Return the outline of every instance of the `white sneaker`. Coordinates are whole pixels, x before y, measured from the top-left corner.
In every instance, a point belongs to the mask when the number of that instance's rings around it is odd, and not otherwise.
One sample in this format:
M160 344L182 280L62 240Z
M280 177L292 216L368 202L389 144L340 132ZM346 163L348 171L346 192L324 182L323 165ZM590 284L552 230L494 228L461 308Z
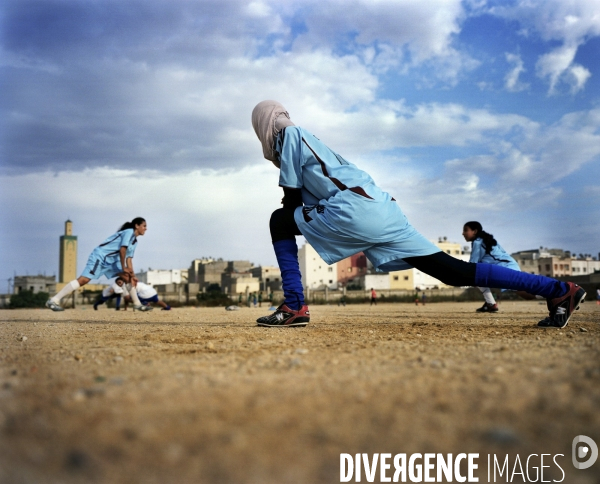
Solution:
M146 306L143 305L139 306L134 306L134 310L143 311L151 311L153 308L149 306Z
M46 307L54 311L64 311L64 308L63 308L57 304L51 299L48 299L45 304Z

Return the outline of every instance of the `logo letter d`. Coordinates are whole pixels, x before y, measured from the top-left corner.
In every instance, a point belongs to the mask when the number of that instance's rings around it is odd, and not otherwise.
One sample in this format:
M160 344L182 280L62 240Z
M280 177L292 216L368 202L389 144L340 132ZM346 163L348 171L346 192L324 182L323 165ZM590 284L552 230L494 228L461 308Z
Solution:
M579 435L573 439L572 448L572 460L575 468L581 470L591 467L596 461L598 457L598 447L592 439L583 435ZM579 462L578 458L587 455L589 450L589 456L585 462ZM577 446L580 443L587 445L587 447L581 447L579 450L579 456Z

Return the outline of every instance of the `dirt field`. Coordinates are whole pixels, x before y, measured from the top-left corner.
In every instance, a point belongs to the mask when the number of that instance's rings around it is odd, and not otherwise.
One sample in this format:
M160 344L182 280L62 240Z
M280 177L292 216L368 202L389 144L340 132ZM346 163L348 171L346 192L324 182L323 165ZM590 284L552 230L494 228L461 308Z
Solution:
M524 467L529 454L563 454L555 462L546 457L544 479L579 484L600 483L600 460L588 470L576 470L571 462L571 442L576 435L585 434L600 443L600 306L589 300L564 330L540 330L534 324L545 315L545 305L535 302L504 302L498 315L476 315L477 303L443 303L418 306L403 304L311 307L312 321L307 328L272 329L255 327L254 322L265 310L181 309L144 313L85 308L56 313L46 310L0 310L0 483L340 483L340 453L477 453L480 482L487 482L487 455L508 456L511 470L517 454ZM512 482L525 482L519 473Z

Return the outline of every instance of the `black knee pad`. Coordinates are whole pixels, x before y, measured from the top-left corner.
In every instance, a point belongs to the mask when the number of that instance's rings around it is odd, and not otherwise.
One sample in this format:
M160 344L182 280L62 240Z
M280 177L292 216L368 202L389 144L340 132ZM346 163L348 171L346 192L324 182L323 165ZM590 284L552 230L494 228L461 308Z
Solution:
M269 224L272 241L273 242L286 239L292 239L298 235L302 235L298 228L294 218L294 210L286 208L280 208L272 213Z

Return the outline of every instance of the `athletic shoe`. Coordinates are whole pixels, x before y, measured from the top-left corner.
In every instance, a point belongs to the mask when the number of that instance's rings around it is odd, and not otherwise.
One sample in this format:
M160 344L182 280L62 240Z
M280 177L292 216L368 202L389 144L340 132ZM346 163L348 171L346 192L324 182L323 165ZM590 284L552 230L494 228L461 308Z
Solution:
M153 308L149 306L146 306L142 305L140 306L134 306L134 312L135 310L142 311L151 311Z
M96 302L93 306L94 311L95 310L98 310L98 305Z
M171 309L171 307L169 306L166 307L161 309L161 310L166 311L170 311Z
M490 313L499 311L497 303L492 305L493 304L484 303L482 307L477 309L476 308L476 312L480 312L481 313L486 312L490 312Z
M550 312L549 317L539 322L537 326L544 327L553 327L562 328L566 327L571 316L574 311L579 309L580 306L584 301L586 294L585 290L579 286L571 282L567 282L569 289L566 294L560 297L552 299L547 299L547 305Z
M546 317L538 322L537 326L540 327L553 327L552 320L550 317Z
M265 327L295 327L306 326L310 320L310 314L307 305L302 306L300 310L293 310L283 303L274 313L257 319L257 325Z
M46 307L54 311L64 311L64 308L63 308L57 304L51 299L48 299L45 304L45 308Z

